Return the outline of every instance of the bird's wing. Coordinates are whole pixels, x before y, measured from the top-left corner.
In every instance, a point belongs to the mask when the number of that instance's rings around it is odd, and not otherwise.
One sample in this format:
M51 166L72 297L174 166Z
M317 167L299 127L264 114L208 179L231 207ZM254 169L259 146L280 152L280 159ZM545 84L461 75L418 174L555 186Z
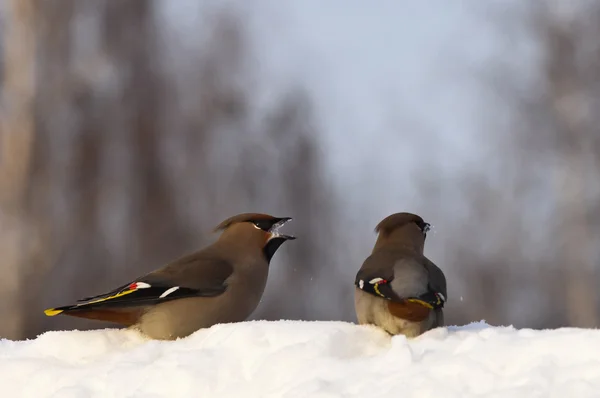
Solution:
M227 288L226 281L233 271L233 267L228 262L219 260L204 260L201 267L207 278L200 282L195 281L194 275L188 272L198 272L191 269L190 258L185 257L161 270L156 271L149 274L109 292L79 300L76 304L44 310L47 316L53 316L64 312L122 308L151 305L182 298L193 297L212 297L217 296L225 292Z
M429 281L428 286L431 291L436 292L444 297L444 301L447 301L447 290L446 279L444 274L442 270L438 267L431 261L425 257L423 257L423 263L429 275Z
M355 280L355 286L368 293L393 301L402 301L401 297L397 295L395 291L391 287L390 283L394 278L393 266L389 266L389 262L381 258L375 254L373 254L366 259L357 274Z
M399 279L402 275L397 277L395 274L397 267L393 266L398 263L399 259L389 255L381 255L373 254L366 259L356 276L355 281L355 286L366 292L390 301L397 303L414 303L432 309L443 308L445 300L445 284L444 287L444 292L434 290L427 284L415 294L399 294L398 290L394 288L392 282L396 280L395 284L398 285Z

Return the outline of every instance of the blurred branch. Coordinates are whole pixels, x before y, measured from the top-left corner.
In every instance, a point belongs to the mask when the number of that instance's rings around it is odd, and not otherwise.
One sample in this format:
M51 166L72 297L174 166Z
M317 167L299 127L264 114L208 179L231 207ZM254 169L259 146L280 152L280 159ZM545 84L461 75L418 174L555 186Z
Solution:
M578 23L557 15L547 13L541 26L547 56L546 61L546 72L555 124L560 140L554 152L561 161L557 169L559 206L562 216L560 228L565 244L562 260L562 266L565 279L565 295L569 324L574 326L591 327L600 325L597 304L598 297L594 275L594 267L590 260L591 246L587 213L588 202L587 187L587 159L592 137L598 133L598 128L592 126L589 104L587 100L587 79L591 77L595 80L600 78L600 71L594 76L586 76L578 67L577 59L582 47L592 41L599 48L594 37L580 37ZM600 170L596 170L595 175L600 175Z
M4 74L3 78L4 106L2 117L2 132L0 144L0 199L4 212L10 213L18 211L21 206L28 180L32 144L34 136L34 109L33 105L35 85L34 81L35 43L35 11L34 0L10 0L7 10L10 16L6 20L4 39Z
M24 206L26 191L28 186L34 133L34 99L35 91L34 70L36 45L35 41L36 11L34 0L10 0L7 4L7 15L4 33L3 105L0 129L0 223L3 227L0 231L0 253L2 253L1 271L3 276L0 291L0 311L3 321L0 327L0 336L11 338L19 338L22 332L24 313L21 302L21 278L26 272L25 267L30 267L26 260L32 249L32 235L28 233L28 221Z
M449 303L457 311L448 317L465 321L483 318L500 323L542 327L573 326L587 327L600 325L598 308L600 300L595 284L600 272L600 253L591 240L600 218L597 205L600 195L596 182L600 179L600 46L597 39L600 29L600 6L596 3L532 2L519 4L516 12L492 13L499 28L501 55L480 75L491 100L490 113L486 115L484 130L490 130L490 121L495 122L496 134L489 138L491 151L503 154L485 159L487 172L476 173L473 182L467 176L458 181L459 196L469 209L465 218L448 214L450 225L469 225L474 222L486 232L466 239L460 234L449 238L449 256L461 275L458 279L466 303Z

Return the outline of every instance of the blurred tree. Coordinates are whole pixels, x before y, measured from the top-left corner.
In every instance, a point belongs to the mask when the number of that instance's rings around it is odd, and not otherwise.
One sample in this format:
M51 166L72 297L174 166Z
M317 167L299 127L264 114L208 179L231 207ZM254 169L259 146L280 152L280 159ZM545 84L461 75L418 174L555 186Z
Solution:
M147 259L143 254L150 246L159 258L179 238L161 176L157 171L155 151L158 121L158 101L161 82L159 74L153 71L155 48L152 3L148 1L84 2L63 0L40 3L39 46L37 104L38 136L30 196L30 211L38 219L46 219L43 255L28 282L39 289L41 294L32 297L30 323L23 333L29 336L40 330L40 317L39 312L50 302L69 301L114 282L117 264L121 266L140 261L138 265L124 272L126 278L133 277ZM63 326L87 324L66 319Z
M458 186L463 200L471 209L467 217L485 232L466 241L461 237L450 240L455 247L450 255L460 277L460 291L468 303L457 304L454 320L461 322L481 318L496 323L535 327L579 326L590 327L600 326L600 297L595 289L600 273L600 254L590 237L597 233L600 219L597 206L600 196L600 136L598 115L600 94L600 46L597 40L600 21L600 6L595 3L564 3L548 1L519 6L517 13L496 12L492 15L504 15L499 24L505 43L504 57L496 60L495 66L484 72L484 82L489 85L491 102L485 117L485 129L489 130L490 121L495 121L498 134L489 136L491 173L465 177ZM450 217L456 225L467 225L459 216ZM507 24L516 28L506 30Z
M5 4L7 16L3 32L2 107L0 117L0 223L0 250L2 254L1 271L3 276L0 285L0 314L2 318L2 336L14 338L21 335L26 316L23 301L28 293L23 285L23 281L31 271L32 258L36 249L36 232L34 223L27 211L25 204L27 188L30 178L30 169L35 126L34 117L34 69L36 49L35 30L37 11L34 0L12 0Z
M217 12L207 19L207 33L194 54L175 49L152 1L114 0L36 2L13 0L4 38L5 71L3 81L2 165L0 182L2 227L0 245L4 251L1 316L11 321L0 323L0 337L31 337L47 329L102 327L100 323L71 318L44 318L43 308L68 302L89 294L99 293L214 240L209 232L221 219L241 211L261 211L294 217L300 221L289 230L298 235L301 247L278 255L277 278L285 280L285 288L273 287L280 296L266 303L256 316L313 319L322 309L317 297L299 297L318 273L336 272L326 264L328 247L323 240L332 202L330 190L324 185L315 139L318 127L302 89L283 90L275 101L263 110L253 106L261 88L253 85L253 56L245 40L242 22L229 12Z
M600 5L593 3L577 7L561 5L557 2L550 2L540 7L534 25L543 50L542 75L545 80L540 100L547 108L537 119L547 116L553 128L542 131L530 132L532 142L540 142L544 137L550 144L550 157L558 161L555 167L557 179L558 209L560 216L555 235L561 243L557 257L563 271L565 307L566 317L569 325L584 327L600 326L599 299L596 287L599 275L598 270L599 257L593 254L590 236L593 215L589 212L600 198L593 182L600 178L600 127L597 110L600 93L598 82L600 78L600 44L597 39L600 20Z

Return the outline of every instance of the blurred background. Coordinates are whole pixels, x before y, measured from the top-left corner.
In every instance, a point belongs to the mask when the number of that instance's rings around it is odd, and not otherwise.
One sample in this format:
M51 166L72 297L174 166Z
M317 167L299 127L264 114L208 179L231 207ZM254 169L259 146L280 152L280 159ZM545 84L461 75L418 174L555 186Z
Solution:
M0 4L0 338L30 338L47 330L101 328L111 325L65 317L45 318L43 308L67 304L83 296L102 293L215 240L210 230L223 219L239 212L263 212L295 218L285 229L300 238L283 246L272 261L270 280L254 319L354 320L352 279L375 241L374 226L384 217L399 210L418 213L435 226L427 238L426 254L446 272L449 287L448 324L459 324L484 319L490 323L522 327L599 326L600 226L600 3L589 1L386 1L368 4L363 1L194 0L3 0Z

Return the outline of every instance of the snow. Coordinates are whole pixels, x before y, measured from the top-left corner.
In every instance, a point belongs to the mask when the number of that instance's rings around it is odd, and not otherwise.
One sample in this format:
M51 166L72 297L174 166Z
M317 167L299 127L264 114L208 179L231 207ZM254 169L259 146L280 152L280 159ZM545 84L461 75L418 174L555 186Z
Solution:
M483 322L463 326L436 329L410 341L402 336L391 337L374 327L341 322L254 321L212 327L198 332L187 338L169 342L148 340L131 330L62 331L44 333L34 340L22 341L0 340L0 396L7 397L252 397L518 397L598 397L600 389L600 331L570 328L551 330L515 329L511 327L493 327Z

